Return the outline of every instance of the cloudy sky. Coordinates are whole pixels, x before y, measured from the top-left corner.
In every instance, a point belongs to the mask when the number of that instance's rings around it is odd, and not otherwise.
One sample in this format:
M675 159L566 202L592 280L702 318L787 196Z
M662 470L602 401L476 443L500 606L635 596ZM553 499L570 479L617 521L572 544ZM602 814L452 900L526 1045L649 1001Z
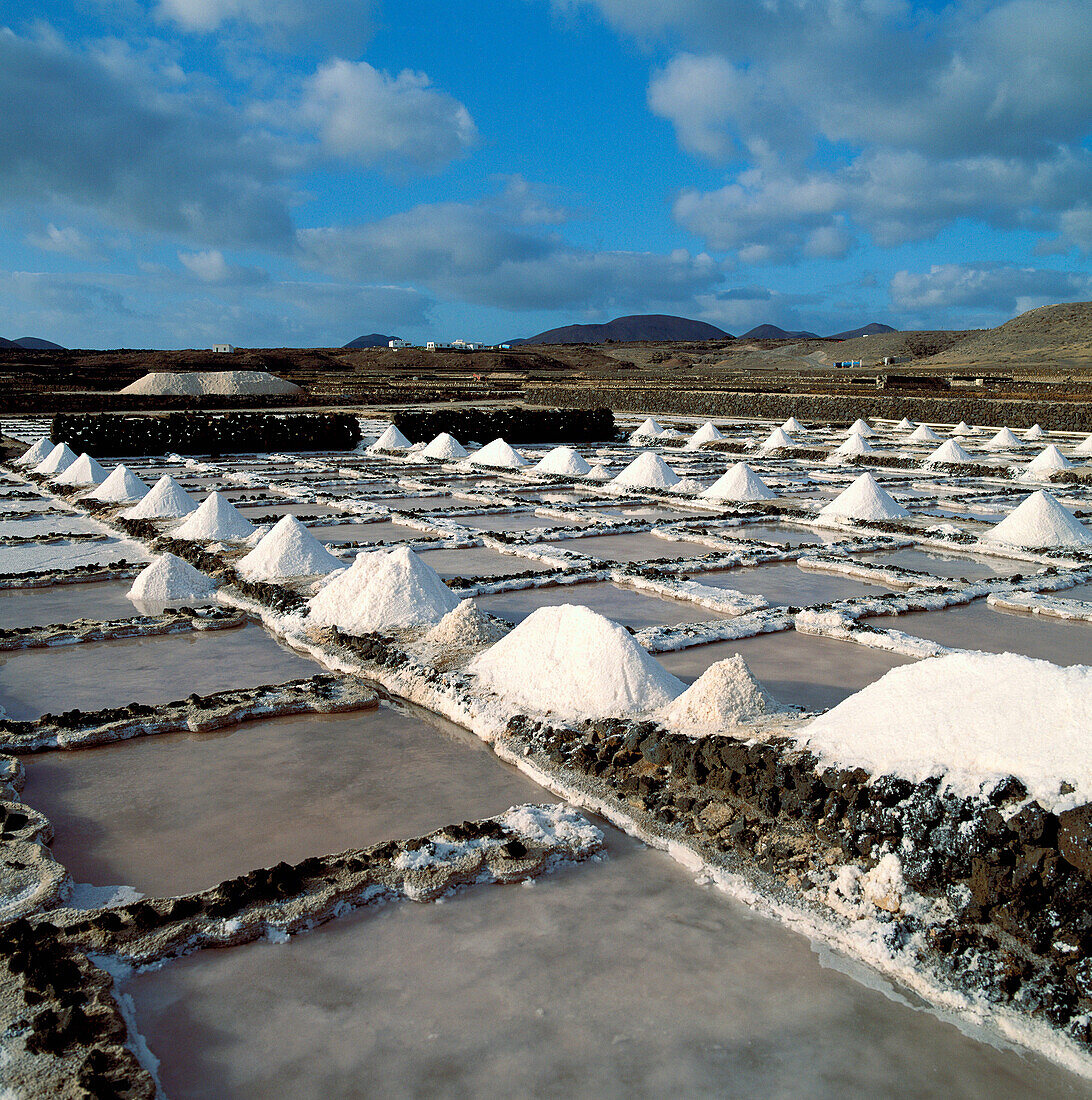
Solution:
M0 0L0 336L36 335L80 347L332 346L373 331L413 338L502 340L561 324L650 311L702 318L737 334L762 321L827 333L877 319L901 328L990 326L1044 302L1092 299L1092 37L1086 0L411 0Z

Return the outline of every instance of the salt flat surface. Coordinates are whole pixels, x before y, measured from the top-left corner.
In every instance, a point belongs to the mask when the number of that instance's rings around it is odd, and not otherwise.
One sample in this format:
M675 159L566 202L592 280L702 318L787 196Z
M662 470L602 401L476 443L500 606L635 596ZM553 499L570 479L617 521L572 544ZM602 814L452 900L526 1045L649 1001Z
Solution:
M732 569L691 575L691 579L708 586L736 590L748 594L765 596L772 606L784 605L804 606L861 596L875 596L889 590L884 586L867 583L836 574L802 570L793 562Z
M680 541L661 539L648 533L629 533L616 535L583 537L578 539L543 543L543 547L562 548L606 560L623 562L662 558L677 559L704 556L720 552L695 542Z
M971 581L1011 575L1033 573L1038 567L1025 562L1007 561L1003 558L969 557L941 554L914 549L905 549L853 556L853 561L884 566L897 566L943 578L966 578Z
M0 628L39 626L66 623L81 617L96 620L103 620L132 617L136 612L126 594L131 585L131 581L110 581L103 582L20 589L0 589Z
M15 573L32 571L67 570L84 564L103 564L116 561L143 562L150 559L142 544L126 539L108 539L103 541L85 542L62 542L0 547L0 559L2 571Z
M417 552L419 557L433 568L443 578L501 575L509 575L526 572L543 572L549 569L548 565L514 555L501 553L485 547L475 547L455 550L442 549Z

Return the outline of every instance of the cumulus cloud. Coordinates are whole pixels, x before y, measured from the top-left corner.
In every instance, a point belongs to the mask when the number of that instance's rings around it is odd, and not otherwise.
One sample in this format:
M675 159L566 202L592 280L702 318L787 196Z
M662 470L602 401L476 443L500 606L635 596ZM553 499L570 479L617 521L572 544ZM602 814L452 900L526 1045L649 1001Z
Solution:
M99 254L99 248L97 244L74 226L59 227L51 222L43 229L27 233L26 242L39 250L77 257L91 257Z
M357 46L369 37L373 28L373 3L369 0L155 0L153 11L159 21L173 24L185 32L207 34L230 26L261 31L265 41L280 45L298 45L300 37L321 39L336 43L343 50L350 45Z
M220 250L206 250L193 253L179 252L179 260L192 275L203 283L223 285L256 285L269 281L269 275L259 268L229 263Z
M1092 296L1092 274L1033 268L1000 263L934 265L926 272L899 271L893 276L890 286L891 299L896 308L909 312L932 312L956 309L980 310L1009 316L1055 302L1085 300Z

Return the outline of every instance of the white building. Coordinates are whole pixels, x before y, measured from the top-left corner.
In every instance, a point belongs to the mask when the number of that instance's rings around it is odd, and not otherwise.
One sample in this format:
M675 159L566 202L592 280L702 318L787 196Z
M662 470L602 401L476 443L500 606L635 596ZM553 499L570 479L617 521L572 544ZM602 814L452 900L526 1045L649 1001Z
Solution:
M389 340L388 347L392 349L403 349L411 346L408 342L402 339L397 338Z
M453 348L453 344L449 342L429 341L426 345L426 350L449 350Z
M211 350L216 353L231 353L235 352L236 348L229 344L218 344L213 346Z
M461 339L457 339L452 342L451 346L456 350L470 351L481 350L484 344L478 342L465 341Z

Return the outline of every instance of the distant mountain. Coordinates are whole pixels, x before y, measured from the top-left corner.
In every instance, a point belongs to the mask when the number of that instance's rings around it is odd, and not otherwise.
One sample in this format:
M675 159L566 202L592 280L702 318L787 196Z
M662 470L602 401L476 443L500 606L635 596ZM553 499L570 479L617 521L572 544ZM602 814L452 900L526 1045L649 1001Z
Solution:
M19 345L13 341L0 337L0 349L7 349L19 347Z
M21 348L25 350L67 350L60 345L40 338L27 336L14 340L0 339L0 348Z
M519 338L508 341L511 345L584 343L597 344L609 341L622 342L645 341L699 341L732 339L731 335L712 325L700 321L665 315L633 315L617 318L605 324L578 324L552 329L528 338Z
M374 333L367 335L363 335L355 339L344 345L345 349L357 349L381 347L387 347L390 341L396 338L386 335Z
M771 324L764 324L755 327L743 335L740 339L797 339L818 338L816 333L805 331L787 331Z
M852 330L835 334L829 338L837 340L851 339L863 336L868 336L892 333L897 331L897 330L885 324L873 322Z

